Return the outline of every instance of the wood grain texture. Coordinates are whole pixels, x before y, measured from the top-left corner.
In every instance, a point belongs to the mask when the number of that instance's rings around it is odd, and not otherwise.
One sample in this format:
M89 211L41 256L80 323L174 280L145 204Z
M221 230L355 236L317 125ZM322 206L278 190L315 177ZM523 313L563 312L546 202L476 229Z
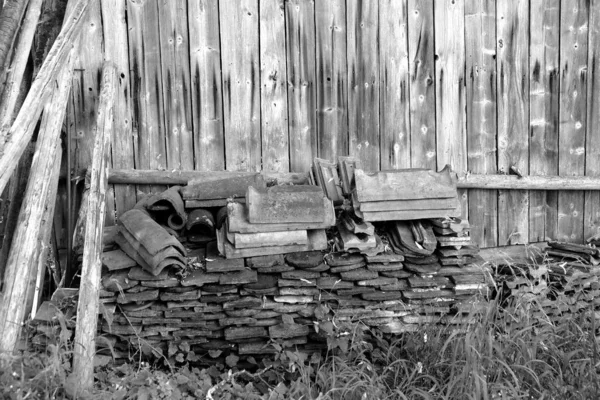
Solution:
M223 110L221 66L221 52L218 2L207 0L189 0L188 5L188 12L191 76L195 169L206 171L211 170L223 170L225 166L225 157L223 122Z
M381 169L391 169L410 168L411 164L410 125L410 109L408 43L408 7L407 0L379 0L379 37L381 38L379 51L380 81L380 151Z
M165 117L167 160L167 168L172 169L191 169L194 165L194 146L193 146L190 71L190 65L187 0L159 0L159 7L160 46L163 100Z
M101 2L102 7L103 27L105 46L105 59L114 63L117 69L117 87L114 99L115 105L113 113L114 121L113 137L111 141L111 168L126 169L134 168L135 160L133 147L131 97L130 86L130 74L128 52L128 43L126 13L126 3L119 0L105 0ZM131 185L121 185L116 187L110 186L106 195L110 197L110 192L114 193L115 212L116 216L112 218L113 220L133 207L136 201L135 186ZM111 211L109 207L107 214ZM111 198L107 198L108 203Z
M158 8L157 1L149 1L141 2L133 0L128 0L127 7L129 34L129 54L131 73L130 72L132 100L135 162L136 168L165 170L167 166L166 161L166 135L164 123L163 93L161 84L163 79L161 67ZM150 187L141 186L137 189L144 192L165 190L162 186Z
M410 83L410 120L411 168L427 168L436 170L437 164L435 104L436 104L434 78L435 69L434 60L434 13L433 0L408 0L408 23Z
M73 135L69 138L72 142L71 149L72 166L75 172L85 169L91 164L91 153L93 148L95 119L100 88L99 76L102 66L104 49L100 0L91 0L89 4L89 8L80 39L82 44L80 51L76 54L73 78L72 100L74 108Z
M288 78L288 97L290 152L290 170L296 172L304 172L310 169L313 159L317 154L316 115L316 100L315 39L314 10L314 2L305 0L290 0L285 3L286 19L287 64Z
M496 26L495 1L466 0L465 11L466 87L466 100L467 158L468 168L471 173L484 174L494 174L496 169L496 67L494 59L496 55L496 41L495 32ZM470 190L469 195L469 219L471 226L471 235L474 241L481 247L492 247L497 245L497 192L493 190Z
M600 1L596 0L592 0L590 4L589 14L588 71L589 75L587 93L586 159L585 174L592 176L600 176L600 135L598 135L598 127L600 127ZM595 192L587 191L585 195L584 226L584 238L588 238L600 232L600 192L596 191Z
M588 34L588 0L568 1L562 0L561 5L562 10L561 14L560 65L560 102L559 137L559 174L565 176L576 176L583 175L585 171L585 157L586 121ZM566 241L579 243L583 242L583 226L584 196L583 192L561 192L558 197L558 230L556 239Z
M56 201L49 196L56 193L60 164L56 162L61 148L60 134L66 110L66 104L70 93L73 62L69 59L64 69L57 78L57 88L44 109L44 113L22 206L20 211L5 271L5 280L2 295L2 307L0 307L0 352L14 352L17 343L25 313L28 279L38 262L39 237L44 227L43 216L49 202Z
M284 0L260 2L260 62L261 96L261 109L262 163L263 170L270 171L284 172L289 171L290 158L289 153L288 120L287 93L285 10Z
M347 26L348 91L349 139L349 154L357 157L361 160L366 171L376 171L380 169L380 159L379 148L380 144L379 127L380 86L378 50L379 46L379 36L378 21L379 11L377 2L358 2L352 1L347 3Z
M497 70L498 170L508 173L512 165L517 168L526 176L529 171L529 53L529 5L527 0L512 1L498 0L496 20L497 26ZM529 233L528 214L529 214L528 193L515 191L500 191L498 202L498 245L527 243Z
M452 35L447 33L454 30L464 32L464 0L456 0L451 2L435 2L434 14L435 18L435 52L436 60L435 64L436 96L436 150L438 170L448 163L454 171L461 173L467 170L466 127L465 105L466 101L465 91L466 87L464 66L465 60L464 35ZM468 202L467 193L459 190L459 199L461 200L462 218L468 218Z
M261 167L261 156L259 64L259 25L258 0L224 0L219 3L220 9L220 24L223 90L226 166L226 170L253 171L259 171Z
M17 165L20 157L31 139L36 124L45 102L52 94L54 83L65 63L73 44L81 33L89 4L84 0L78 0L73 6L71 11L65 18L65 23L31 86L26 98L10 129L6 127L0 127L0 193L2 193L9 179ZM8 141L4 142L7 137Z
M558 136L559 114L559 78L560 0L531 0L530 39L530 116L529 120L530 128L530 175L558 175ZM529 242L537 242L556 238L558 202L558 195L554 192L531 191L530 196L529 225Z
M95 343L98 318L100 282L102 268L101 257L103 249L103 236L106 207L106 199L107 183L113 122L114 95L117 89L117 74L116 67L110 63L105 63L103 68L101 92L98 109L90 177L90 187L87 199L87 206L88 212L86 217L81 278L77 311L77 321L74 344L73 369L77 389L87 391L92 389L94 381L94 357L96 348Z
M338 155L348 155L348 99L346 33L346 3L341 0L325 0L315 2L316 56L317 123L318 147L318 157L330 160L336 160Z

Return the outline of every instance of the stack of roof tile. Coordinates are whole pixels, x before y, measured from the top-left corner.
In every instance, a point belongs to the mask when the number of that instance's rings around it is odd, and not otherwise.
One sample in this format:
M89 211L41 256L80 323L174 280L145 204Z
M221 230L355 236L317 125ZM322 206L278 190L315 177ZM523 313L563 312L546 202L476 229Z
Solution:
M117 232L115 237L115 241L124 252L150 274L157 275L167 266L176 265L184 268L186 251L182 244L164 228L152 219L149 214L139 209L133 209L126 212L119 218Z
M428 170L405 170L385 171L369 174L360 169L354 169L354 176L355 186L352 192L352 200L354 211L358 217L368 221L410 220L436 218L441 218L460 215L460 205L458 198L455 180L450 173L449 168L436 173Z
M248 187L245 204L229 203L227 207L227 221L218 233L219 251L227 258L238 258L314 250L324 250L327 246L325 229L335 225L335 216L332 203L319 187L304 185L286 186L275 186L264 189Z

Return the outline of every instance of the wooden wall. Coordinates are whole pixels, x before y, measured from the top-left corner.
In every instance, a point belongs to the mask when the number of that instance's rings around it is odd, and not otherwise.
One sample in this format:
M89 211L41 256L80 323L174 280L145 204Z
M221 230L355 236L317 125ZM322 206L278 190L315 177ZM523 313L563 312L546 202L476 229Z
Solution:
M307 171L314 156L331 159L348 154L361 157L367 170L419 167L438 169L449 163L458 173L507 173L512 166L523 174L568 175L600 174L600 109L600 75L594 72L600 64L600 0L217 0L104 0L95 2L76 75L71 121L75 168L88 165L102 48L118 64L121 81L120 103L111 161L116 168L162 169ZM539 241L549 238L579 242L600 230L600 193L473 190L460 194L476 240L485 247ZM118 186L111 189L112 219L135 202L136 188Z

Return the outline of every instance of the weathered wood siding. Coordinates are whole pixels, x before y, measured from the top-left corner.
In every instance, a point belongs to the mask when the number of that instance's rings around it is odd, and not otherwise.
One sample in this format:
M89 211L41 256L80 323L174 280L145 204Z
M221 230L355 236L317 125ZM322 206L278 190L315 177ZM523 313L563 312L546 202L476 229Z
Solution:
M316 156L333 160L339 155L359 155L368 170L414 167L440 169L449 164L459 173L495 174L508 173L579 176L600 174L600 136L593 130L600 125L600 58L600 0L318 0L112 0L93 11L75 76L69 131L74 144L73 169L88 166L98 87L101 48L117 63L121 74L112 163L117 168L164 169L306 171ZM550 239L578 241L600 231L600 195L596 192L547 192L472 190L462 194L463 214L471 220L475 240L484 247ZM109 212L117 216L132 205L134 189L116 186L109 193ZM157 190L162 187L138 187L140 191ZM119 36L103 40L101 33Z

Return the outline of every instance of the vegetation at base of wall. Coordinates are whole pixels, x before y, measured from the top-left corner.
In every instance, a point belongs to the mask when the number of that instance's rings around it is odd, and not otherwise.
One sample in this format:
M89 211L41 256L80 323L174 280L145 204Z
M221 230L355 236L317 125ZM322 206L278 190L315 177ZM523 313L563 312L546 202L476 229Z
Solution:
M81 398L100 399L296 399L539 399L595 399L600 391L599 369L600 365L595 334L595 313L585 309L575 317L562 319L553 324L537 301L510 298L498 305L499 300L491 302L487 308L476 315L476 323L469 325L423 326L421 330L394 336L378 334L357 323L352 325L333 324L327 353L310 355L281 349L270 362L260 361L253 370L237 370L235 359L228 360L226 365L218 365L202 370L189 366L185 359L171 368L134 361L122 365L97 369L95 393ZM70 342L59 337L58 345L50 345L45 353L27 353L11 358L4 356L0 361L0 399L50 399L70 396Z

